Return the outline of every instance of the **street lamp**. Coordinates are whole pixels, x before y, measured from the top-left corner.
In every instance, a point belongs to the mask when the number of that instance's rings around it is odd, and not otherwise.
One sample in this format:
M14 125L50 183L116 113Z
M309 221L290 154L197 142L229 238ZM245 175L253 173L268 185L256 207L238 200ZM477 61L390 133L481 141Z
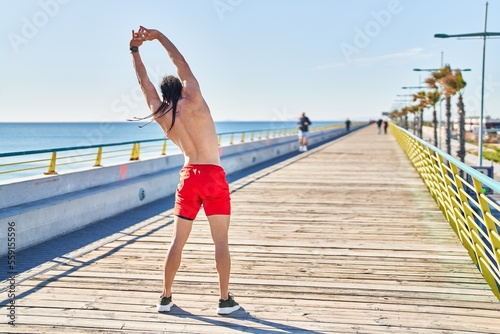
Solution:
M442 69L426 69L414 68L413 71L422 71L435 72L440 70ZM466 69L451 69L454 71L459 70L463 72L470 71L472 70L468 68L464 68Z
M404 86L400 88L404 89L416 89L429 88L426 86Z
M486 38L493 36L500 36L500 32L487 32L487 22L488 6L488 2L486 1L484 28L484 32L474 33L456 34L452 35L439 33L434 35L435 38L472 37L483 37L483 44L482 67L482 78L481 99L481 103L480 118L478 150L479 160L479 166L482 166L483 154L483 126L484 104L484 90L485 68Z

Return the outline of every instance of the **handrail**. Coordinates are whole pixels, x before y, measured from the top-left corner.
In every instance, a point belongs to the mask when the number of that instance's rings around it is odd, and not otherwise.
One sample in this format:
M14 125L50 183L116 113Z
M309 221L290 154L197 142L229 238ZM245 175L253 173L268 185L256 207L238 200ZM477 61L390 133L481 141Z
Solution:
M500 183L472 168L430 144L415 136L406 130L391 123L389 128L422 179L441 210L462 243L474 263L482 274L495 296L500 300L500 206L495 199L500 193Z
M102 167L103 160L110 161L111 159L129 156L129 161L140 160L141 154L158 152L157 156L165 156L167 151L167 142L171 141L166 138L160 138L156 139L152 139L102 144L54 148L14 152L0 153L0 158L8 158L26 156L28 155L33 156L43 154L50 154L50 157L19 161L0 163L0 168L24 165L16 169L0 170L0 175L31 171L38 169L45 169L44 175L50 175L57 174L57 167L71 165L76 166L88 162L93 162L93 167ZM268 139L272 137L296 134L297 128L283 128L278 131L275 129L264 129L217 133L219 146L223 146L226 144L242 143L249 141ZM338 123L333 123L327 125L317 126L313 126L309 129L312 132L344 126ZM133 149L119 149L104 152L103 148L121 146L126 146L131 144ZM67 151L78 151L76 155L65 156L58 153ZM155 143L162 142L161 148L158 149L152 146L147 146L142 144L149 143L157 144ZM82 160L77 159L87 156L93 156L93 158ZM88 153L87 150L97 149L96 153ZM235 135L242 135L239 139L235 139ZM173 152L181 152L175 148ZM229 140L225 137L231 136ZM86 153L78 152L84 150ZM118 153L113 155L110 153Z
M9 157L23 155L31 155L45 153L59 152L77 150L96 148L102 147L115 146L120 146L125 145L134 144L138 142L144 143L145 142L152 142L168 140L169 139L162 138L160 139L152 139L136 141L131 141L115 143L102 144L79 146L67 147L53 148L37 150L23 151L14 152L0 153L0 157Z

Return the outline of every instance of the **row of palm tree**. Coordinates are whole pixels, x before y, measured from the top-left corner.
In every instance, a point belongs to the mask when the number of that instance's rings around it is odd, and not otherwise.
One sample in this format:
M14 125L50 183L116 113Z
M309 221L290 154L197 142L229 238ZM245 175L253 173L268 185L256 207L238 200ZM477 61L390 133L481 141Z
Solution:
M465 156L465 112L463 100L463 93L466 83L463 79L460 69L452 70L448 64L437 71L432 72L430 76L424 80L430 89L429 91L422 90L413 95L413 100L416 104L406 106L398 110L391 111L390 117L393 119L403 119L403 127L408 128L408 114L414 114L418 120L417 127L417 135L422 139L423 113L424 109L428 108L432 108L433 115L432 117L434 146L438 146L438 140L437 127L438 123L436 109L436 105L444 98L446 106L446 111L445 115L446 119L446 137L445 141L446 145L446 152L451 155L451 98L458 93L458 103L457 103L459 119L459 148L457 155L463 163Z

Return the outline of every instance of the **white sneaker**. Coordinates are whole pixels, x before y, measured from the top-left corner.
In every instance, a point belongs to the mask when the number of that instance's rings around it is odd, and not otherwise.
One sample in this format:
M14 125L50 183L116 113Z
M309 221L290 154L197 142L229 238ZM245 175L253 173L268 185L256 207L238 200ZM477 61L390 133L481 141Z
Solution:
M308 150L307 146L304 146L303 149L304 153L306 151L308 151Z

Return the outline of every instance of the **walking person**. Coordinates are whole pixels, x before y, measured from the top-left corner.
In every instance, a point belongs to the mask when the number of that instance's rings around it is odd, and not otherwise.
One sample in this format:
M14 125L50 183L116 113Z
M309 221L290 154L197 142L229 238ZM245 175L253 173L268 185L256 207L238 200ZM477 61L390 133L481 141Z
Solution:
M303 152L307 151L309 125L311 125L311 121L309 119L305 114L305 112L303 112L297 123L298 128L299 146L299 151Z
M381 129L383 121L382 119L378 119L377 122L377 133L380 134L381 134Z
M231 263L228 242L231 208L229 188L224 170L221 166L215 127L209 108L201 93L199 84L184 57L170 40L158 30L141 27L137 32L133 31L130 48L137 77L151 114L141 120L149 117L160 125L166 136L180 148L185 158L185 163L180 172L180 182L177 188L174 210L174 233L165 259L164 270L163 289L157 308L158 312L169 312L173 306L172 295L172 286L181 262L182 251L189 237L194 220L202 204L208 220L215 249L215 259L219 282L219 301L217 314L229 314L240 308L228 291ZM138 49L144 42L157 40L165 49L176 69L178 77L166 75L161 83L161 98L149 78Z
M349 118L347 118L345 122L345 124L346 132L349 133L350 131L351 122Z

